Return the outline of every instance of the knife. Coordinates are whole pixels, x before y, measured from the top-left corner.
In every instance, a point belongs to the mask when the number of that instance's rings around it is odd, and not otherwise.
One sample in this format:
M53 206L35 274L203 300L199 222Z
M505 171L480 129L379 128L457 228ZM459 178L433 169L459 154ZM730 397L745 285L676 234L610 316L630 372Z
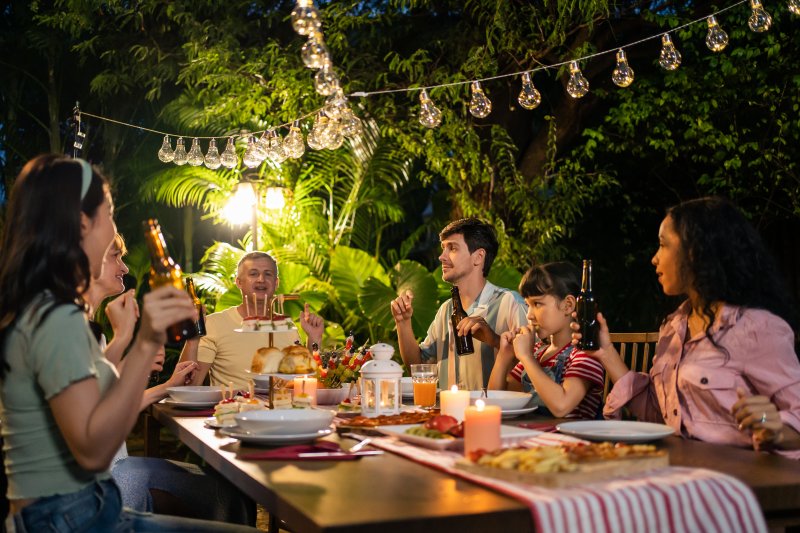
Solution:
M359 456L365 456L380 455L384 453L382 450L367 450L354 453L344 452L315 452L299 453L297 456L300 458L325 457Z

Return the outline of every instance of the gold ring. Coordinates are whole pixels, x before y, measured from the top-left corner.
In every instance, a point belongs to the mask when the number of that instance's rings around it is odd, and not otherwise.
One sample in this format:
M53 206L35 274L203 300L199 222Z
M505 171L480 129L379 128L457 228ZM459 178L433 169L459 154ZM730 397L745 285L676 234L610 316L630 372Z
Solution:
M767 415L765 411L762 415L760 422L763 424L767 421Z

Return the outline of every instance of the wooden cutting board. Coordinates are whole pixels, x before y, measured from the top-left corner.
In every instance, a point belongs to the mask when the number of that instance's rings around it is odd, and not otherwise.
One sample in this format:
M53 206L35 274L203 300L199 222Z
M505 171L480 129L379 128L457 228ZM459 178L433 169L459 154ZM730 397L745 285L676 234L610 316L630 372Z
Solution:
M455 468L479 475L512 482L523 483L551 488L562 488L596 482L661 468L669 465L668 453L664 452L662 454L637 458L628 458L613 460L579 463L577 470L570 472L539 473L479 465L464 460L457 463Z

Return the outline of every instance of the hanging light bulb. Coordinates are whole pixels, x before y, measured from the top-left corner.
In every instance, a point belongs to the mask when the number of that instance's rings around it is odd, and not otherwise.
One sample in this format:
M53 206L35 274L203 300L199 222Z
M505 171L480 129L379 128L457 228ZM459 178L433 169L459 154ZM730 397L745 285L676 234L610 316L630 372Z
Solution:
M192 166L201 166L204 162L204 157L197 138L194 138L192 142L191 148L188 154L187 159L188 164Z
M662 68L671 71L676 70L679 66L681 62L681 55L674 45L669 35L665 33L662 37L662 47L659 58L659 63Z
M337 119L344 114L347 108L347 100L340 88L334 93L326 99L326 103L323 109L326 116L333 120Z
M326 96L333 94L340 86L340 82L339 78L333 69L332 65L329 60L323 65L321 69L317 71L314 77L314 84L316 92L321 95Z
M518 98L519 104L525 109L532 110L539 106L541 102L541 94L534 86L532 82L531 73L526 71L522 76L522 88Z
M613 83L620 87L624 88L630 86L634 80L634 71L629 65L627 61L626 55L623 49L619 49L616 54L616 66L612 74L612 79Z
M257 155L256 143L252 137L248 137L247 146L243 155L242 162L249 168L253 168L259 165L261 161Z
M238 158L236 154L233 137L229 137L226 147L221 157L221 164L225 167L231 169L235 168L238 164Z
M795 15L799 15L800 17L800 0L788 0L787 5L788 8L791 13Z
M313 34L301 48L301 56L303 61L308 68L315 69L319 69L329 60L328 51L322 40L322 35L318 32Z
M344 140L344 136L341 131L341 128L337 127L329 127L328 141L325 147L330 150L335 150L339 148L343 145Z
M279 164L286 160L287 156L280 135L272 131L268 132L269 140L269 147L267 153L267 157L276 164Z
M261 163L266 159L269 146L269 140L266 131L264 131L258 141L255 142L255 154Z
M421 108L420 106L419 122L425 127L432 128L439 126L442 120L442 112L437 108L429 97L425 89L421 90L420 97Z
M291 13L291 22L294 29L299 35L308 35L313 33L321 27L321 20L317 10L310 1L301 0L297 2L296 6Z
M322 112L316 117L311 130L306 137L306 142L309 148L316 150L320 150L324 148L326 143L324 142L320 135L324 127L323 122L328 120Z
M484 93L479 82L474 80L471 85L471 90L472 94L469 106L470 113L477 118L486 118L491 112L492 106L491 102Z
M302 135L296 121L290 128L290 130L283 142L284 149L287 156L294 159L300 158L305 153L305 144Z
M179 137L176 143L176 147L174 152L173 163L180 166L186 164L188 160L188 156L184 145L184 141L182 137Z
M752 11L750 16L748 19L748 25L753 32L761 33L766 31L770 28L772 21L772 17L764 9L760 0L750 0L750 4Z
M567 85L567 93L574 98L580 98L589 93L589 82L582 74L577 62L574 61L569 64L570 74Z
M221 159L216 143L216 139L210 139L209 147L204 159L204 163L207 168L214 170L221 166Z
M708 32L706 38L707 47L714 52L720 52L728 45L728 35L722 29L717 22L715 17L713 15L708 17L707 21L708 25Z
M351 138L363 133L363 124L360 118L355 115L349 108L348 111L341 120L341 133L346 137Z
M170 143L169 136L165 135L162 145L158 152L158 156L159 160L165 163L172 162L174 157L174 152L172 148Z

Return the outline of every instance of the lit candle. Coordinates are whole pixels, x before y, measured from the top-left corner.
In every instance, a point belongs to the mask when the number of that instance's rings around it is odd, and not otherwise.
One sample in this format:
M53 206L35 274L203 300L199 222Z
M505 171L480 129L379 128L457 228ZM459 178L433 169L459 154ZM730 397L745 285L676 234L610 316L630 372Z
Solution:
M315 377L303 376L294 377L294 391L295 397L304 394L308 396L312 406L317 406L317 380Z
M488 405L482 400L477 400L474 406L467 407L465 412L464 429L464 446L465 456L469 458L471 452L479 450L494 451L501 447L500 433L501 429L501 406Z
M470 400L470 391L460 391L456 385L453 385L449 391L441 391L440 397L441 414L452 416L460 422L464 421L465 409L469 406Z

